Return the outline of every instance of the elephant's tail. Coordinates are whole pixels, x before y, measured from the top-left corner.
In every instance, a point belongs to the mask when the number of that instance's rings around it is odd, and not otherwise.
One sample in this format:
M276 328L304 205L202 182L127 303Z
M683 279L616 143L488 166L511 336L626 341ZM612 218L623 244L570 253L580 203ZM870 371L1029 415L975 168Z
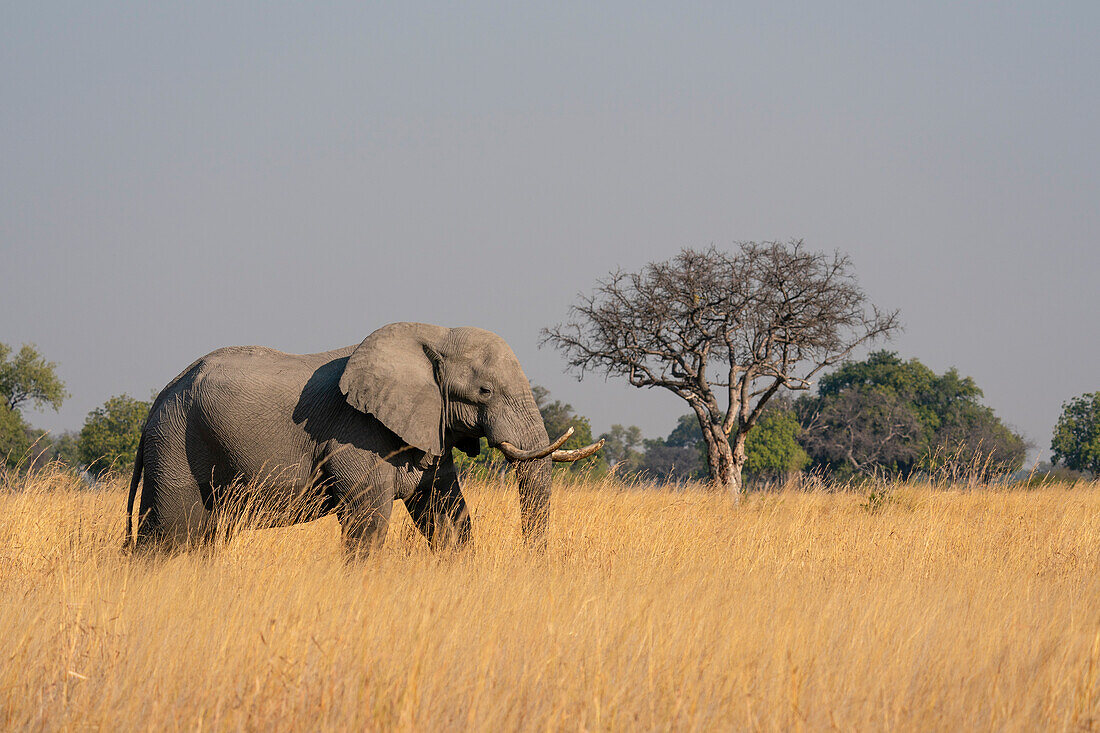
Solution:
M132 529L132 513L138 486L141 479L143 468L143 460L145 436L144 427L136 453L133 475L131 481L127 502L123 549L127 551L133 548L135 541Z

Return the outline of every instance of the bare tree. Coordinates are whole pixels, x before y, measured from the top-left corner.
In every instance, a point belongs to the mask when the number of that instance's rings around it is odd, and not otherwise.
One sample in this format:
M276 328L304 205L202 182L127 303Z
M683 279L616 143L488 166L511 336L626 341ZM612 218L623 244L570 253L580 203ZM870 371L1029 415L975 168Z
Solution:
M846 255L809 252L800 241L738 244L733 251L684 249L672 260L647 264L638 273L613 272L571 308L569 322L543 330L543 343L551 343L564 354L570 367L581 379L588 370L626 378L633 386L666 388L688 402L699 422L705 443L711 481L717 486L740 494L746 435L755 424L765 403L781 388L805 391L819 371L847 357L857 346L879 337L887 337L898 328L898 314L869 306ZM724 410L716 391L724 392Z

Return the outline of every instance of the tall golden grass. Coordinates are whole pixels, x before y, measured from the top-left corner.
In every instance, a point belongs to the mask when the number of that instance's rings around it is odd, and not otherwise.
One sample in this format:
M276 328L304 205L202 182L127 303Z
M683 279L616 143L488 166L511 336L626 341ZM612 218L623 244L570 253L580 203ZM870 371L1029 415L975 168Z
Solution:
M433 556L398 505L385 548L368 561L346 564L334 518L285 529L246 532L217 549L150 561L120 555L125 486L86 491L58 474L12 484L0 497L0 726L6 729L326 729L481 730L948 729L1073 730L1100 727L1100 483L1022 491L981 487L967 491L918 486L899 487L871 505L863 494L789 491L748 495L739 505L699 489L622 490L611 482L561 486L554 497L549 552L534 555L521 542L515 490L489 481L466 487L475 522L472 546L455 555Z

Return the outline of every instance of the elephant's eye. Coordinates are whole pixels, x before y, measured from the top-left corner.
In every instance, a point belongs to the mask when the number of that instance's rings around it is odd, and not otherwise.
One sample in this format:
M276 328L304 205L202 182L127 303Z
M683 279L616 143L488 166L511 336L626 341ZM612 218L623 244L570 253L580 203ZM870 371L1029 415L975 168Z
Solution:
M490 387L484 386L479 389L479 394L483 397L487 397L491 395L492 391Z

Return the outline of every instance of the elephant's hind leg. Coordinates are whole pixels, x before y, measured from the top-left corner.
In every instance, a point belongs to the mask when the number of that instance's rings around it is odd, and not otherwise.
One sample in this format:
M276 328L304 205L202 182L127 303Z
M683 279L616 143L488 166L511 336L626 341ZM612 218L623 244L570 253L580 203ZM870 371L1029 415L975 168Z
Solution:
M182 481L165 483L147 480L152 489L147 503L144 490L140 509L135 547L139 551L170 552L208 545L216 535L216 514L205 507L198 485L192 481L188 484Z
M216 518L211 499L210 485L201 485L196 477L201 474L194 469L194 453L189 457L181 440L168 439L152 444L145 460L145 474L139 507L138 524L135 548L139 550L163 551L170 552L208 544L215 536Z

